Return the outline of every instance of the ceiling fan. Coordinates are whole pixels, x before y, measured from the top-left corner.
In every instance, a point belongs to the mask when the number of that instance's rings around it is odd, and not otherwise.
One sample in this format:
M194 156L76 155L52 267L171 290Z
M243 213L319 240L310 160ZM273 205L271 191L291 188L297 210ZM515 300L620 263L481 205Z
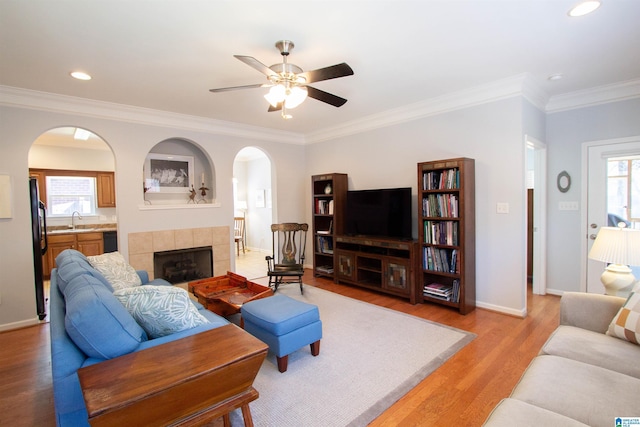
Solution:
M313 87L307 84L352 75L353 71L349 65L342 63L327 67L305 72L299 66L287 62L287 58L290 52L294 47L294 42L287 40L282 40L275 43L275 47L279 50L283 58L282 62L268 67L253 57L240 55L233 56L267 76L267 83L221 88L209 90L214 93L242 89L269 87L269 92L264 96L270 104L268 111L281 111L282 118L291 119L291 115L287 113L287 109L293 109L302 103L307 96L334 106L339 107L345 104L348 100Z

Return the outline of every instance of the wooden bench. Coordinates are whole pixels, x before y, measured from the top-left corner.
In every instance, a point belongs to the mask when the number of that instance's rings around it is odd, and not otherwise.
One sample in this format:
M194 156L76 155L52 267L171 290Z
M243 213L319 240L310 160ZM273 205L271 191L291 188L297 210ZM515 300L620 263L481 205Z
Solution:
M91 426L112 426L117 425L154 426L165 425L188 426L202 425L223 416L225 426L229 426L229 412L241 407L246 427L254 425L248 403L258 398L259 394L252 385L268 350L268 346L233 324L224 326L79 369L78 373Z

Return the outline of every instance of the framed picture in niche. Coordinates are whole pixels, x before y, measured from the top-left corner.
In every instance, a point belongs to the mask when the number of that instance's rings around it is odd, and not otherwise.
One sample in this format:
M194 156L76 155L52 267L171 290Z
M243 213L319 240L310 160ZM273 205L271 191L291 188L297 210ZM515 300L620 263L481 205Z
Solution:
M155 192L166 193L188 193L194 184L194 157L188 156L165 154L149 153L146 158L144 169L144 185L149 193Z

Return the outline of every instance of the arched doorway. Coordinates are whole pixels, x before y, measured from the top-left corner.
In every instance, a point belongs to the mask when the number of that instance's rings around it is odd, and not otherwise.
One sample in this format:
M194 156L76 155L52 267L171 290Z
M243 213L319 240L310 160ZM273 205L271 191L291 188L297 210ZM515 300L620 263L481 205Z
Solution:
M38 137L31 146L28 157L32 211L32 236L34 252L34 269L37 311L41 320L45 318L46 311L45 302L48 298L48 281L51 270L55 265L55 258L63 249L74 248L88 255L97 255L107 251L117 251L117 225L115 175L115 158L109 145L93 132L78 127L60 127L49 130ZM76 244L74 238L80 228L84 232L82 244Z
M246 147L239 151L234 160L233 169L234 201L234 217L243 217L245 226L245 250L236 250L236 272L250 279L265 276L267 268L264 257L271 252L271 237L270 226L273 222L272 181L272 164L265 152L258 148L252 147Z

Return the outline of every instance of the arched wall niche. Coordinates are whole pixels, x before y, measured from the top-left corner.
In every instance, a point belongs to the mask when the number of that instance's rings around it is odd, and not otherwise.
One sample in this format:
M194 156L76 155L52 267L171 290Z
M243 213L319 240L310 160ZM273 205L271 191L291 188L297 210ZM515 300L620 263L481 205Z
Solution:
M216 176L215 167L209 156L196 142L183 138L169 138L158 143L150 150L143 165L143 189L144 203L148 205L210 204L216 202Z

